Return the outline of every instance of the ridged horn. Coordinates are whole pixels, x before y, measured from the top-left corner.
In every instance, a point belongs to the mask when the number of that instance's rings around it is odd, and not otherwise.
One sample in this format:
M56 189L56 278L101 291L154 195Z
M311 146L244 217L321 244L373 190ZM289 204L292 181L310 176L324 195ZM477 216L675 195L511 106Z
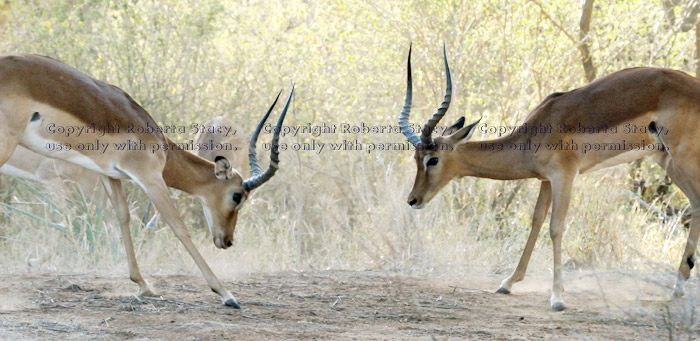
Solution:
M249 147L249 162L251 170L251 177L243 181L242 185L248 192L260 186L273 177L279 166L279 155L278 146L281 127L285 117L294 92L294 84L290 94L277 122L274 132L271 146L270 165L266 171L262 172L258 163L256 151L256 144L258 136L260 132L281 94L280 92L273 103L259 123L251 139Z
M421 142L424 146L432 146L433 140L431 135L433 130L444 116L448 109L450 103L452 91L452 87L451 78L446 52L446 48L447 47L443 46L444 62L445 66L446 78L446 91L444 99L441 105L431 119L425 124L420 138Z
M413 130L410 126L408 121L410 116L410 112L412 99L412 86L411 63L411 55L412 45L409 49L407 68L407 84L405 101L404 106L399 118L399 125L402 132L405 135L409 142L416 146L421 142L420 138Z

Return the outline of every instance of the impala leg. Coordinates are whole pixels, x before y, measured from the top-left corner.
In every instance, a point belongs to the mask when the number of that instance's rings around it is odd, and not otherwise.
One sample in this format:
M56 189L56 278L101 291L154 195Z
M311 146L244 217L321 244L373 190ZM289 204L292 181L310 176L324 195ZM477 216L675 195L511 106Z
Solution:
M561 266L561 245L562 239L566 226L566 217L570 201L571 192L573 185L573 176L563 176L551 182L552 196L552 213L550 225L550 236L552 240L553 248L553 282L552 291L550 299L551 308L555 311L560 311L566 309L562 299L563 285L563 280Z
M684 193L689 199L691 204L691 225L683 255L679 267L677 279L674 288L674 296L683 296L685 281L689 278L691 269L694 267L696 259L695 254L700 233L700 217L696 217L700 210L700 185L693 181L694 177L688 176L688 174L700 174L700 168L693 163L679 164L672 161L670 157L666 156L655 158L655 161L664 167L667 173L674 183L679 186Z
M696 217L696 213L700 212L700 206L696 203L692 203L691 221L691 225L682 259L681 260L678 272L678 276L674 288L674 296L683 296L685 283L690 278L690 272L694 266L696 261L695 252L696 254L698 240L700 236L700 217Z
M549 181L542 181L540 190L536 205L535 206L532 221L532 225L530 233L522 255L518 264L511 276L502 281L500 288L499 288L496 293L509 294L513 284L520 281L524 278L531 255L537 240L538 236L547 214L547 212L550 206L552 197L551 186Z
M125 247L129 269L130 279L134 282L139 285L139 296L156 296L155 292L147 282L143 278L139 270L132 241L130 227L130 216L128 206L125 195L122 188L120 180L112 179L105 176L100 176L106 192L113 206L120 225L121 232Z
M685 286L685 281L689 278L691 269L695 266L695 253L697 248L698 238L700 235L700 218L695 216L699 211L697 195L687 177L683 176L683 172L671 165L667 170L667 173L671 178L687 196L691 202L691 225L687 240L685 249L679 266L677 278L674 287L674 296L679 297L684 296Z
M220 295L224 304L239 309L241 308L233 295L226 289L223 284L214 274L191 240L187 229L172 201L167 190L166 185L162 179L155 179L145 186L147 193L166 223L170 226L174 233L189 253L200 270L212 290Z
M2 103L0 103L0 118L3 122L0 126L0 166L2 166L12 155L17 146L21 141L23 132L26 126L26 123L22 124L22 123L13 122L13 117L7 115L3 109Z
M10 157L14 151L18 144L19 143L11 143L14 141L0 141L0 166L2 166ZM0 129L0 136L2 136L2 129Z

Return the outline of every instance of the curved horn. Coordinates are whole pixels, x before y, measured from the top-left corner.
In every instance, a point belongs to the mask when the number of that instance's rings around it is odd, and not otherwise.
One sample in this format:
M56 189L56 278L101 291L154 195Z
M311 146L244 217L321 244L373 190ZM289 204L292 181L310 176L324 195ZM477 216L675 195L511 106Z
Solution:
M446 54L446 47L443 45L444 60L446 76L446 91L444 99L441 105L433 116L424 126L421 137L421 141L424 146L428 146L432 145L433 141L431 134L434 129L445 114L449 107L452 92L452 88L451 77Z
M245 180L242 184L247 191L251 191L260 186L270 179L274 175L278 168L279 160L279 155L278 146L281 127L294 92L294 84L289 96L276 125L273 136L271 147L270 165L267 170L263 173L260 169L257 159L256 152L256 142L261 129L280 96L281 92L280 92L272 105L258 125L251 139L249 150L249 161L251 169L251 177Z
M278 100L281 94L282 90L281 89L273 103L267 111L257 126L251 139L249 146L249 154L248 152L249 163L251 170L251 178L260 175L262 172L258 163L256 152L256 144L258 136L261 130Z
M408 118L409 120L411 106L412 96L412 87L411 64L411 55L412 45L409 49L407 68L407 85L405 101L404 106L399 118L399 125L403 134L405 135L409 142L415 146L420 143L420 139L409 125Z

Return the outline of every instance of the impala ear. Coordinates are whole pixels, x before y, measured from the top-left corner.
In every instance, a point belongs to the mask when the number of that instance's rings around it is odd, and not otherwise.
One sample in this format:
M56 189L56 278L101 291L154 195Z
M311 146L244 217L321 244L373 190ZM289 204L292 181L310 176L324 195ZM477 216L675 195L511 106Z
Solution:
M443 132L442 136L447 136L452 134L458 130L464 127L465 118L461 116L454 124L450 126Z
M472 136L476 130L476 126L477 126L481 119L480 119L475 122L465 127L459 129L455 132L448 136L447 135L447 139L451 142L453 146L457 146L461 144L466 143ZM453 127L447 128L449 129Z
M233 173L231 163L225 157L221 156L216 156L215 161L215 176L220 180L228 180L233 177Z

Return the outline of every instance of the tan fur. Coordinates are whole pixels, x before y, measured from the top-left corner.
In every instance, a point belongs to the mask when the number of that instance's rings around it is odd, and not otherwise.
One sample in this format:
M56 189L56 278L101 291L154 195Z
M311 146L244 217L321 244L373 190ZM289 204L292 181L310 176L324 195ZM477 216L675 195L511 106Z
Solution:
M248 138L237 125L234 124L232 120L222 116L218 116L209 119L203 125L209 127L232 127L236 134L228 136L210 131L206 131L197 133L194 139L194 144L203 144L207 143L216 144L230 144L233 149L229 150L214 151L210 150L197 150L194 154L214 163L216 156L222 156L226 158L230 161L232 167L243 177L249 175L250 171L247 152L248 142ZM146 224L147 228L154 228L158 219L157 212L150 221Z
M153 294L151 287L140 275L129 233L129 218L128 209L119 179L132 179L144 189L164 219L190 254L212 289L220 294L224 303L236 306L235 298L214 275L191 241L186 228L168 193L167 186L179 189L193 195L203 202L215 245L220 248L227 248L232 244L238 211L249 194L242 185L243 177L237 172L231 171L231 176L222 180L215 176L218 165L186 151L175 149L160 149L153 151L149 146L156 145L173 147L172 141L157 130L127 132L128 128L158 128L153 118L127 94L118 88L94 79L75 69L51 58L33 55L16 54L0 56L0 118L4 123L0 128L0 166L8 160L19 144L41 155L66 161L88 168L100 174L104 186L117 213L122 230L128 259L131 279L139 285L141 295ZM103 150L49 150L45 146L56 143L63 144L95 143L97 139L102 144L124 143L129 140L142 142L147 146L146 150L118 151L114 148ZM104 130L108 133L101 136L90 134L79 136L52 133L48 130L52 126L86 126ZM243 198L237 205L232 198L235 192ZM119 133L108 130L120 127Z
M533 219L532 230L520 262L512 276L503 281L500 292L508 292L513 284L523 278L538 233L551 202L552 212L550 231L554 248L554 279L551 301L553 309L560 310L564 308L561 296L563 289L561 271L561 242L574 178L579 174L650 156L663 167L689 198L695 213L700 207L700 137L697 133L700 122L700 80L679 71L655 68L634 68L620 71L603 77L581 88L548 96L533 110L524 123L529 126L553 126L552 132L535 135L517 134L490 141L473 142L457 141L453 135L434 139L438 145L448 146L447 150L416 150L417 173L415 183L409 198L409 204L420 209L437 194L451 179L467 176L473 176L505 180L536 178L542 180L542 187ZM668 147L648 150L594 150L584 153L580 150L546 150L545 145L571 140L581 148L586 144L605 144L616 143L637 144L652 144ZM693 257L700 232L700 219L694 219L679 270L676 294L682 294L684 282L690 274L689 258ZM597 133L570 131L580 125L584 127L617 127L617 133ZM539 151L507 149L509 145L521 146L540 144ZM441 161L427 171L423 164L426 157L436 157ZM626 125L647 129L637 133L625 132ZM648 130L651 124L662 130L660 134L653 134ZM504 150L496 150L498 145L505 146Z
M218 116L209 119L203 125L209 127L232 127L232 131L236 131L236 133L228 136L211 132L203 132L196 135L194 140L195 144L201 144L210 142L214 144L230 144L235 149L228 151L220 151L202 150L195 153L205 159L213 162L216 156L224 156L230 161L233 168L239 171L240 175L247 176L250 172L248 160L248 136L244 134L241 128L228 118L222 116Z

